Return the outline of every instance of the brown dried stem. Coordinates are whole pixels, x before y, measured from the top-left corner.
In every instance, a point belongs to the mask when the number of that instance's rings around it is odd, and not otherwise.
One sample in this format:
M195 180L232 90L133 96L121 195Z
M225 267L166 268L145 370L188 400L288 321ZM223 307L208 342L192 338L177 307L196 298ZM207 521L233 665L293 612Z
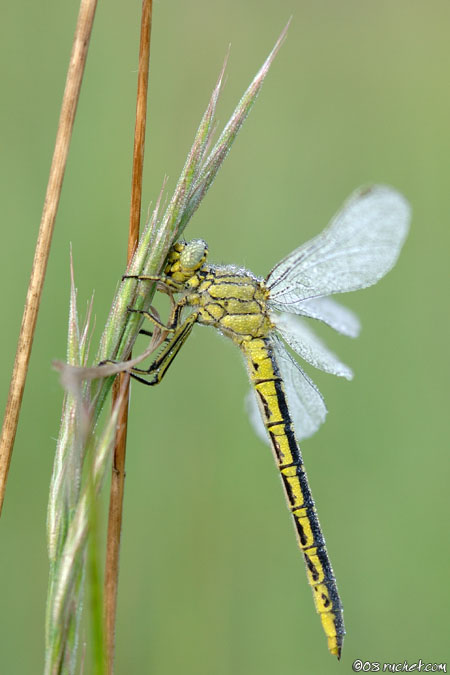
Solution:
M21 326L0 441L0 514L2 508L10 462L15 438L38 312L40 303L52 237L62 186L72 132L94 18L97 0L81 0L59 120L54 150L30 279Z
M128 373L120 373L116 380L113 391L113 407L120 392L125 388L121 406L119 411L114 450L110 495L105 574L104 611L108 674L112 675L113 671L115 635L115 626L119 565L120 541L122 518L125 472L126 439L127 431L129 392L129 381L130 377ZM143 0L142 9L135 130L128 244L127 262L130 262L138 244L141 205L143 168L147 107L148 80L152 15L152 0Z

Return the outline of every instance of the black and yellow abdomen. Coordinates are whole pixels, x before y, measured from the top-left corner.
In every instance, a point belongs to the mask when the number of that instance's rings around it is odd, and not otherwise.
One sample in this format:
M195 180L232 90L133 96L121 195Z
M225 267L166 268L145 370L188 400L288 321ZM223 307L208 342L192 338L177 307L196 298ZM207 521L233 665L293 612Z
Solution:
M285 388L272 347L274 327L268 308L269 292L264 282L245 270L232 267L208 266L202 262L206 256L203 242L195 242L192 258L193 272L189 273L180 263L184 248L178 243L169 259L168 275L163 282L172 290L183 290L184 295L173 311L173 336L148 370L134 369L134 377L150 386L159 382L188 336L195 323L212 326L231 339L242 351L247 362L251 383L256 393L263 422L269 436L282 481L288 505L292 515L299 545L305 560L308 579L327 639L330 652L339 658L343 644L344 630L342 606L312 497L286 399ZM180 310L187 306L193 310L183 323L179 323ZM144 313L155 322L151 313ZM146 374L150 379L144 379L141 374ZM149 276L141 279L155 280Z
M330 652L339 658L345 633L342 606L318 518L286 400L284 386L272 353L270 338L254 338L243 342L240 346L246 357L250 378L257 395L258 403L271 443L282 481L288 505L292 515L297 536L298 544L303 554L306 566L308 581L312 588L314 600L326 635Z

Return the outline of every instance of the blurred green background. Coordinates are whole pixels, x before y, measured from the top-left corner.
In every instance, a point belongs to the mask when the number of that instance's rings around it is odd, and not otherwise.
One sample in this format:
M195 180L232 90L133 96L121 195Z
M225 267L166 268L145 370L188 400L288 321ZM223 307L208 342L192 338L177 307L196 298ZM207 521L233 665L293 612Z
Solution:
M255 106L217 180L185 234L208 239L211 261L238 263L263 276L284 255L321 230L354 187L372 181L390 183L405 194L413 206L412 230L396 269L376 287L343 298L362 317L363 333L355 342L323 329L330 345L357 373L352 383L314 372L330 411L324 428L301 446L345 608L347 635L341 664L328 654L271 454L254 435L245 415L246 374L236 349L209 330L196 329L163 384L155 390L133 385L118 610L116 672L164 675L350 673L352 661L441 662L448 658L448 465L449 313L447 309L450 229L449 40L450 5L447 0L349 1L250 0L208 1L162 0L155 2L152 40L149 123L142 214L156 197L165 173L172 189L230 42L232 47L218 122L223 124L292 13L292 26ZM45 527L47 494L63 395L51 359L64 358L69 290L69 246L72 242L81 309L94 288L98 335L124 267L133 136L140 1L99 3L55 233L0 530L0 672L8 675L41 673L47 570ZM2 244L1 402L4 406L44 195L78 3L28 1L3 4L0 46L2 104L0 108Z

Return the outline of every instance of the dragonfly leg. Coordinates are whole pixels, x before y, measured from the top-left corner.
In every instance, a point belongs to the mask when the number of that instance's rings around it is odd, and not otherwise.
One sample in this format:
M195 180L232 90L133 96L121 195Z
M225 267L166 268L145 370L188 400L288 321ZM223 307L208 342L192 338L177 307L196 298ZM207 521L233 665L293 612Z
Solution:
M149 386L153 386L160 383L175 357L189 335L198 317L197 313L194 312L176 329L172 337L163 350L148 369L133 368L131 372L131 376L138 381ZM145 375L151 379L146 379Z
M159 283L163 287L167 289L172 292L180 292L180 284L174 281L169 277L162 275L122 275L122 281L128 279L133 279L141 281L147 281Z
M128 312L132 313L132 312L141 314L151 321L151 322L162 330L167 331L172 333L175 332L175 328L170 325L166 325L157 318L151 311L138 309L129 307L127 309ZM149 334L149 332L145 330L144 334Z
M149 331L144 329L141 329L138 333L149 337L153 337L154 333L153 331ZM170 338L168 336L161 342L168 342Z
M144 384L152 386L160 383L173 360L189 335L197 319L197 313L193 312L177 329L174 329L174 334L167 343L163 350L151 365L147 369L133 368L130 372L131 377ZM119 362L109 359L105 359L97 365L116 364ZM150 379L145 379L144 375L152 378Z
M177 303L173 305L171 314L168 325L166 325L159 320L153 313L147 310L143 310L130 307L127 308L129 312L140 313L161 329L174 334L180 323L180 317L182 309L186 304L186 300L182 299Z

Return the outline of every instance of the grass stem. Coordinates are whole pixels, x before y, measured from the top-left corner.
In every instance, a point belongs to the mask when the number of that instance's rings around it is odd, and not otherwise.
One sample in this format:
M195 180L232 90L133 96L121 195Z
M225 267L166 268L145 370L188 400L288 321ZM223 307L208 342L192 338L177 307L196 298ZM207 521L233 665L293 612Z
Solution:
M125 392L120 406L114 444L108 524L104 590L104 609L105 637L107 657L107 671L109 675L113 673L118 580L125 474L126 441L127 433L130 377L128 373L120 373L113 388L112 399L113 408L121 389ZM130 213L127 258L127 263L130 263L138 245L141 207L143 168L147 111L148 83L153 0L143 0L142 7L136 111L135 136L134 143Z
M81 0L63 97L53 156L51 165L35 252L21 325L0 441L0 515L2 509L11 458L18 422L30 357L52 238L59 202L80 90L85 67L97 2L97 0Z

